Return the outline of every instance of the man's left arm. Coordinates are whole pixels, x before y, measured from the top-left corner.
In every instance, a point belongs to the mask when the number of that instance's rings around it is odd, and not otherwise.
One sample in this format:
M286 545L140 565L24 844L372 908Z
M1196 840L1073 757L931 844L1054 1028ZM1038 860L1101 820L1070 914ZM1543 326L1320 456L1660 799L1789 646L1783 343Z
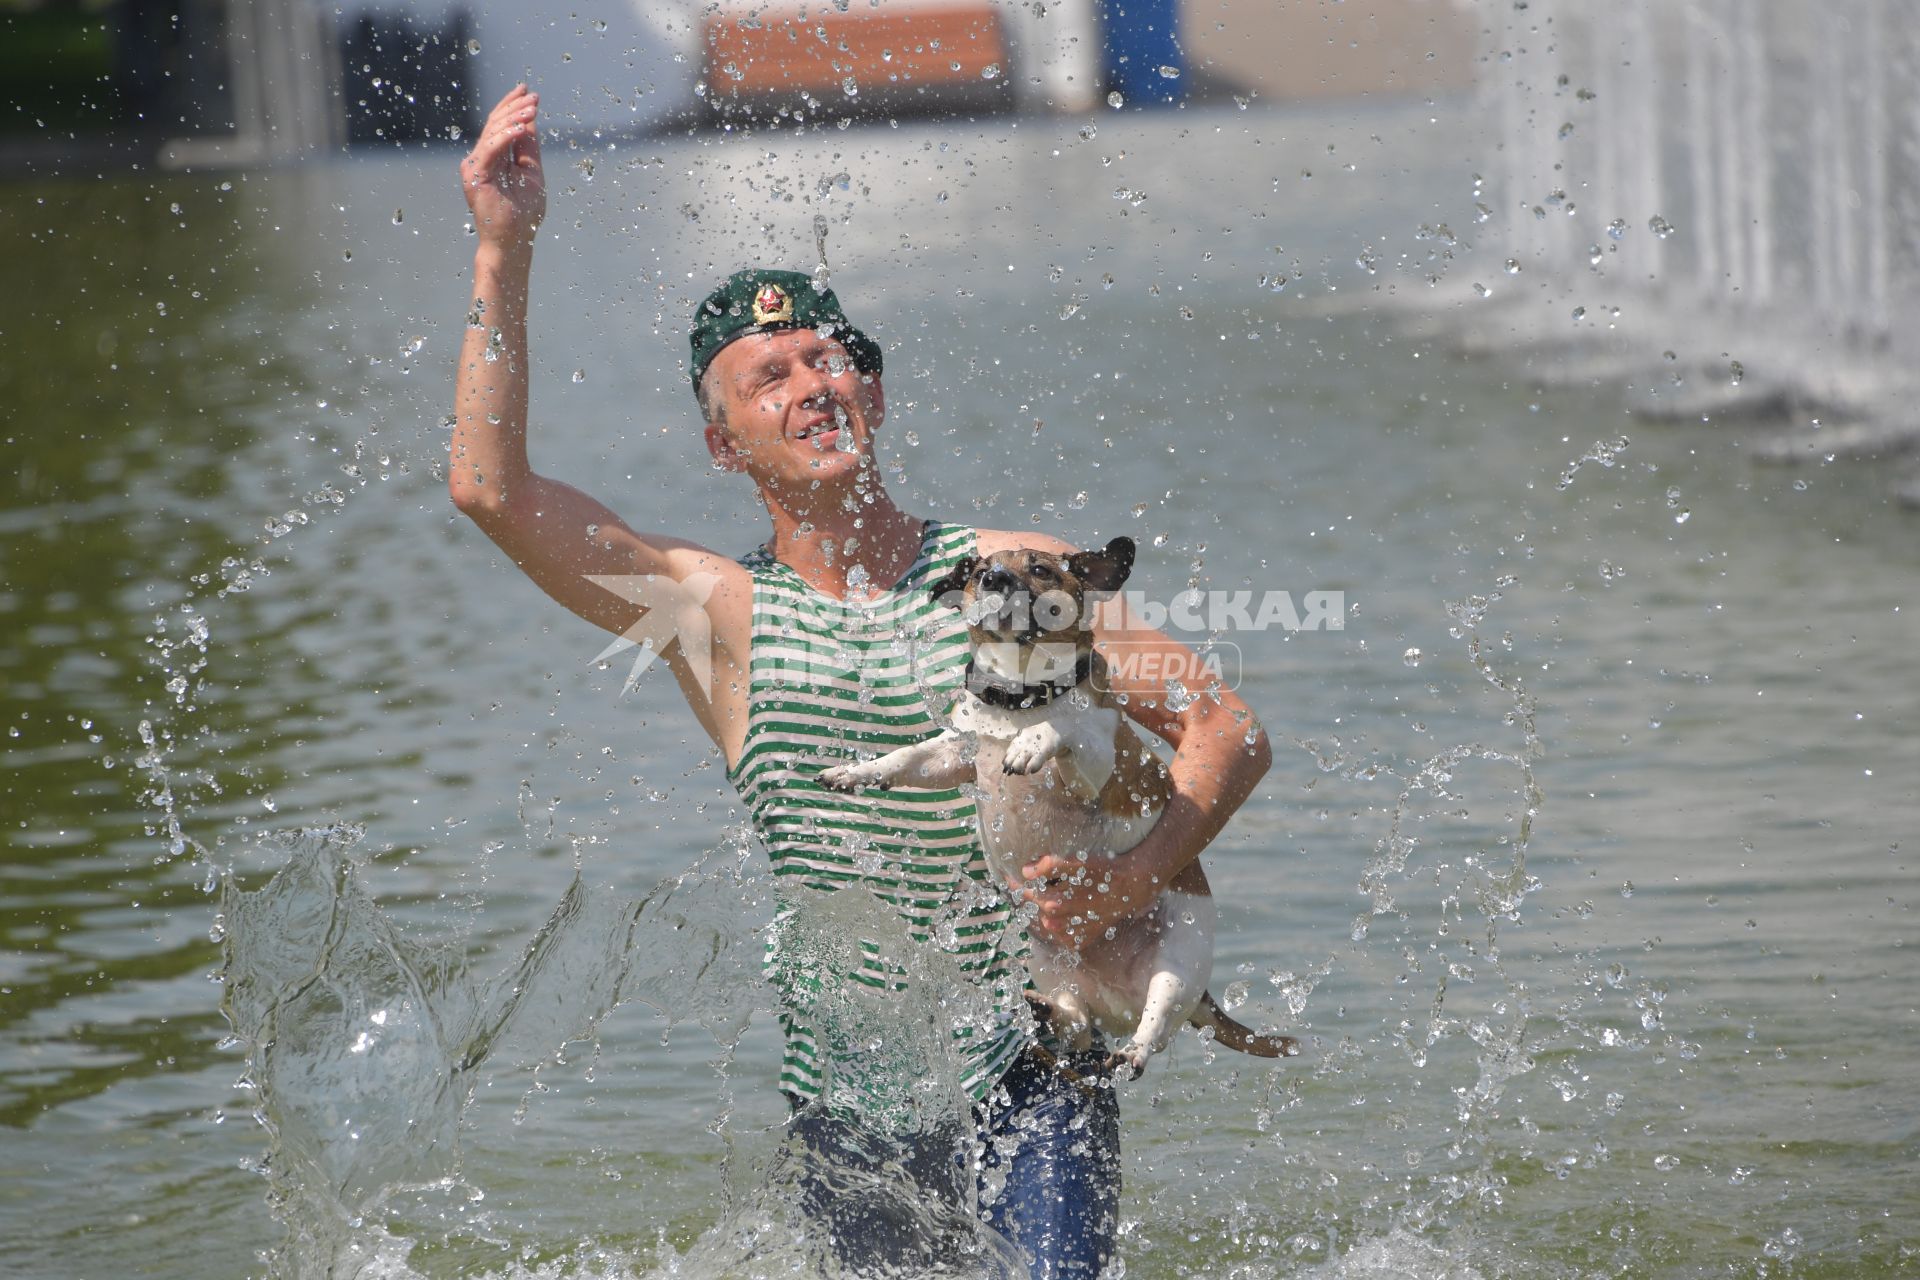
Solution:
M1206 669L1190 647L1136 620L1120 596L1102 605L1095 624L1095 647L1107 661L1109 687L1126 715L1176 748L1169 766L1171 795L1155 827L1133 850L1102 865L1056 855L1044 856L1022 870L1028 881L1055 882L1027 893L1039 904L1038 928L1057 937L1094 936L1105 924L1145 911L1181 871L1194 862L1253 791L1272 763L1271 744L1257 718L1239 696L1214 680L1190 691L1191 700L1178 710L1169 707L1169 688L1130 677L1130 673L1202 672Z

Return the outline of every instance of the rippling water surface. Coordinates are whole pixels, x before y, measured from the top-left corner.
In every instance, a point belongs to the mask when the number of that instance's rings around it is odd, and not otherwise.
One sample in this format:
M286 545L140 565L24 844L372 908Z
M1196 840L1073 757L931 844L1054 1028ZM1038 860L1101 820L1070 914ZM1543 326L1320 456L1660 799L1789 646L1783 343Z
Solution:
M839 290L888 348L890 484L909 507L963 521L1144 544L1137 587L1345 592L1344 631L1234 633L1246 694L1277 738L1275 769L1207 859L1224 912L1215 990L1307 1038L1308 1056L1273 1067L1184 1040L1124 1095L1126 1273L1135 1276L1911 1275L1920 1262L1912 987L1916 518L1887 503L1869 465L1774 469L1748 461L1749 424L1656 424L1626 413L1623 386L1546 387L1522 364L1463 356L1396 323L1434 270L1458 283L1502 259L1497 219L1443 260L1422 225L1468 226L1485 152L1461 103L1428 107L1214 113L1050 121L551 146L553 206L535 272L535 464L588 485L636 523L742 551L763 537L745 490L707 472L680 363L690 299L744 259L811 267L820 215ZM721 771L663 677L624 697L594 633L552 607L446 504L439 465L468 255L449 153L423 151L274 173L13 185L0 193L19 283L1 371L11 496L0 519L8 850L0 894L0 1222L13 1274L721 1275L811 1265L781 1228L777 1036L752 964L767 891Z

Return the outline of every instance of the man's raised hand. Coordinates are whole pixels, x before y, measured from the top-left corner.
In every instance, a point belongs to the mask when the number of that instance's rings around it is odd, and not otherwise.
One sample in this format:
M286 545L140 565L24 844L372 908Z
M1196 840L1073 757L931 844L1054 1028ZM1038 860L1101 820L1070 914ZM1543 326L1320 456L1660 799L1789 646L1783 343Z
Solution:
M546 211L546 195L537 128L538 95L522 83L509 92L491 112L475 145L461 165L462 189L473 216L475 231L486 243L509 248L528 248Z

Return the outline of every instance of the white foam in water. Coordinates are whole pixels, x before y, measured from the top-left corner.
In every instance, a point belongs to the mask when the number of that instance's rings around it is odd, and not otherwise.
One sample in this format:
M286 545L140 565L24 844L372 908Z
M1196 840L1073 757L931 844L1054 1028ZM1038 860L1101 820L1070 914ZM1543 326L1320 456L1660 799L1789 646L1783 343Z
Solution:
M1435 1243L1409 1230L1397 1229L1386 1235L1361 1242L1342 1255L1297 1273L1302 1280L1482 1280L1482 1273L1468 1262L1456 1257Z

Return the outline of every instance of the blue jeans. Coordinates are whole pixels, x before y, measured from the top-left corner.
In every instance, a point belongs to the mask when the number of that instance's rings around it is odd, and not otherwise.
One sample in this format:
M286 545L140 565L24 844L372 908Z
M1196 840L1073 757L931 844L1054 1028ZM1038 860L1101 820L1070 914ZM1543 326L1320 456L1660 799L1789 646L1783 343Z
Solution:
M1112 1255L1119 1213L1120 1172L1118 1102L1101 1069L1105 1050L1097 1049L1050 1066L1030 1051L1009 1070L989 1098L973 1110L974 1133L953 1127L901 1138L864 1129L855 1118L832 1115L819 1106L800 1106L791 1126L804 1151L799 1193L803 1210L825 1233L827 1246L841 1264L866 1275L910 1274L949 1260L955 1252L974 1253L987 1271L1044 1280L1095 1280ZM1062 1065L1082 1078L1075 1082L1058 1068Z

